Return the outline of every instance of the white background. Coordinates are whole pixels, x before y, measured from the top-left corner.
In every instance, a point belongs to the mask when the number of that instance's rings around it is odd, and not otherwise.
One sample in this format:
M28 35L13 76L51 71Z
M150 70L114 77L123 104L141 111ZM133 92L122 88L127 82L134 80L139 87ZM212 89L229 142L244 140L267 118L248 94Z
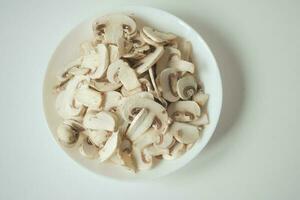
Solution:
M210 0L204 1L188 0L166 1L161 0L143 1L83 1L68 0L34 1L0 0L0 123L1 127L0 148L0 200L17 199L90 199L144 199L231 199L256 199L300 199L300 155L300 116L300 80L300 1L294 0L263 1L259 0L252 1L234 0L224 1ZM150 5L171 12L189 23L203 36L216 56L222 75L224 87L224 104L220 122L216 132L210 143L200 155L188 165L174 174L151 182L121 182L104 179L80 167L58 148L47 127L42 108L42 82L49 58L60 41L69 30L81 21L96 14L101 6L112 6L121 4Z

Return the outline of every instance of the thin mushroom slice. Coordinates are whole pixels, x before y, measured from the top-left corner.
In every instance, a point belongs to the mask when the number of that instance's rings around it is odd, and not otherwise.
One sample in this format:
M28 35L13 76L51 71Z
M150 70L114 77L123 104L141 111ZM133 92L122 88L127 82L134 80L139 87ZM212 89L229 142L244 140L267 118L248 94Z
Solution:
M107 111L111 111L112 109L116 109L118 108L123 97L122 96L119 92L113 91L109 91L104 93L104 101L102 106L103 110Z
M190 122L190 124L197 126L203 126L209 124L209 119L207 114L205 113L204 113L200 116L201 117L195 120Z
M79 75L87 75L90 71L90 69L86 68L80 68L75 67L71 68L68 72L70 74L74 76Z
M95 108L95 109L99 109L102 103L102 100L103 98L101 93L93 89L89 88L83 88L85 87L81 88L76 91L74 96L75 100L84 105L88 107Z
M166 134L160 134L157 141L154 144L155 147L161 149L167 149L171 147L174 143L175 141L173 137L173 135L168 132L164 133Z
M176 121L183 122L189 122L194 120L200 117L201 114L201 110L198 104L193 101L179 101L172 103L169 105L167 110L170 117Z
M140 149L134 148L133 149L133 154L137 169L140 170L146 170L151 168L153 164L153 159L151 155L147 155L143 153Z
M107 141L104 146L99 152L99 161L102 162L103 162L109 159L116 151L119 144L119 132L117 131L118 132L113 132L111 136Z
M98 157L99 155L99 148L98 148L89 141L88 137L86 137L83 141L79 148L79 152L85 157L89 159L94 159Z
M110 132L103 130L88 130L86 134L87 134L89 141L96 146L100 148L102 148L103 147L105 143L111 135L111 132Z
M154 91L156 94L157 99L161 102L161 104L165 107L167 106L167 102L161 97L161 94L157 87L156 82L154 76L153 68L151 68L147 71L149 71L149 74L152 85L154 89Z
M165 154L169 154L169 149L167 149L157 148L156 146L150 145L152 146L146 147L143 151L143 153L146 155L157 156Z
M121 82L124 86L126 90L132 90L141 86L141 85L137 77L135 70L128 66L122 65L119 70L118 77L119 78Z
M101 92L106 92L116 90L122 86L122 83L118 83L102 82L95 81L91 82L90 86Z
M184 72L189 72L193 74L194 74L195 70L195 67L193 63L183 60L182 60L175 56L173 56L170 60L168 64L169 67L170 65L170 67L178 70Z
M119 59L109 65L107 71L107 78L109 82L114 83L119 83L120 81L118 76L119 72L119 71L122 66L129 67L128 63L127 63L121 59Z
M70 79L70 75L72 75L68 72L74 68L76 68L80 67L83 59L84 58L80 57L71 62L66 65L64 69L57 74L56 78L61 82L66 81L64 80Z
M129 139L133 141L137 139L140 136L147 130L150 128L153 123L154 117L155 117L153 113L150 112L146 109L142 109L135 117L132 121L127 131L126 135Z
M124 97L132 96L133 95L143 91L142 87L138 87L132 90L126 90L124 86L121 88L121 92Z
M86 114L83 120L83 125L87 128L95 130L101 130L112 131L116 131L118 123L116 118L117 118L114 114L106 111L102 111L100 112L90 112Z
M145 57L137 62L134 66L137 73L137 74L141 74L145 72L151 68L160 58L163 54L164 50L164 47L162 46L158 46L154 51L150 53Z
M176 91L172 87L173 84L175 84L177 79L178 73L176 69L171 68L167 68L161 72L158 78L158 82L160 87L161 87L162 93L162 95L167 101L174 102L178 101L180 97L178 95ZM174 81L175 83L173 83Z
M134 141L133 142L133 147L141 150L145 148L147 146L151 145L157 141L159 137L159 132L153 128L149 128L144 134L140 136Z
M172 148L170 153L168 154L163 154L163 158L166 160L173 160L178 158L183 155L186 151L186 145L185 145L181 143L176 143Z
M190 61L191 60L192 46L191 42L189 41L184 40L180 42L179 45L179 49L182 54L182 57L181 58L186 61Z
M109 63L112 63L116 61L120 58L118 47L115 45L110 44L108 47L109 55Z
M142 31L140 33L142 39L148 44L155 47L156 47L163 45L154 41L150 38Z
M100 79L105 73L107 69L109 62L109 53L106 45L104 44L98 44L96 48L97 49L98 57L98 64L97 68L94 73L89 76L93 79Z
M149 38L158 43L160 43L167 42L171 40L174 40L177 36L171 33L167 33L161 32L149 27L145 26L144 28L143 26L143 31Z
M88 55L95 51L95 49L92 43L88 41L86 41L80 44L80 54L83 56Z
M172 47L165 47L165 49L164 53L158 61L157 61L155 69L156 69L156 73L157 75L161 73L164 69L168 67L168 64L170 60L173 56L177 56L180 60L181 56L181 52L177 49Z
M200 105L202 107L205 105L208 100L209 96L209 95L202 92L203 91L198 91L197 93L193 95L193 101L194 101Z
M68 147L72 147L77 141L79 137L79 132L70 126L66 124L63 123L59 125L57 129L57 134L58 140L63 146Z
M124 166L130 171L135 173L137 170L135 161L134 157L132 153L123 152L119 153L121 154L121 157L124 163Z
M181 98L185 100L189 99L190 98L196 93L197 89L197 83L194 76L190 74L186 74L184 77L180 78L177 82L177 92L180 97Z
M200 135L200 130L195 126L185 123L178 122L174 122L170 127L169 132L174 135L175 139L181 143L186 144L190 144L195 142L199 139Z
M83 126L81 122L79 122L79 120L72 119L68 119L63 122L63 123L71 127L75 130L79 132L84 131L85 128Z

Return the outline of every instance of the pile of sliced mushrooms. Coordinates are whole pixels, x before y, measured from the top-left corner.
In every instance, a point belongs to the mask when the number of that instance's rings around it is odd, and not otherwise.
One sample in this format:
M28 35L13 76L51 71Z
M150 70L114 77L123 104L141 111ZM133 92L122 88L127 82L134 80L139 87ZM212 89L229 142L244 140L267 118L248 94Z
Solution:
M90 159L96 159L100 162L110 162L122 166L134 172L149 169L161 159L171 160L179 157L192 147L201 136L202 129L208 124L208 116L205 107L208 97L200 83L195 79L195 67L191 60L192 47L191 43L171 33L162 32L146 26L138 28L136 22L133 17L122 14L113 14L96 19L93 24L94 39L83 43L80 45L81 56L69 64L58 74L58 83L55 87L56 97L56 109L63 121L57 128L57 137L59 142L66 147L79 149L81 155Z

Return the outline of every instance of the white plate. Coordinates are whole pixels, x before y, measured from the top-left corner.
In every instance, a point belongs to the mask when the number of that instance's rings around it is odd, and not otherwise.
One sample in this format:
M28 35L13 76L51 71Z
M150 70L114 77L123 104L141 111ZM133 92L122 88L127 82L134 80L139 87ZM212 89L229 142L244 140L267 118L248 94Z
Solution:
M96 161L89 160L84 158L78 153L78 149L69 149L62 147L67 154L79 164L100 175L117 179L129 180L136 179L151 179L161 177L177 170L185 165L198 155L201 150L205 147L214 132L218 122L222 104L222 85L219 70L214 57L206 43L198 33L185 22L169 13L158 9L140 6L131 6L123 8L109 9L102 11L99 15L80 24L73 29L61 42L53 54L49 63L47 71L45 75L43 91L43 97L44 109L48 125L56 141L56 128L61 121L55 110L54 104L55 100L55 96L52 91L53 87L57 81L55 77L58 71L68 63L79 56L79 46L83 41L92 39L92 23L95 18L110 13L115 13L119 12L129 14L133 14L138 24L145 24L160 30L174 33L192 42L193 48L193 60L197 67L197 75L204 84L206 93L210 95L207 108L209 113L210 123L204 130L201 138L194 146L194 147L178 159L171 161L162 161L152 169L147 171L143 171L136 174L133 174L120 167L109 164L100 164Z

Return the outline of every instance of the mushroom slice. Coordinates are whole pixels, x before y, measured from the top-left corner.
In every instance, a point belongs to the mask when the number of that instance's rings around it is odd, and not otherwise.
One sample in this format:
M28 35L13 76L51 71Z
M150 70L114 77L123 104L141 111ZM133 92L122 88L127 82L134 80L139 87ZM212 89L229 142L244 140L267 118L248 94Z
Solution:
M165 154L169 154L169 149L167 149L157 148L156 146L150 145L152 146L146 147L143 151L143 153L146 155L157 156Z
M99 65L100 59L100 58L96 51L92 51L91 53L84 56L83 55L83 59L81 65L82 68L89 68L93 74Z
M116 62L120 57L118 47L115 45L110 44L108 47L109 55L110 64L111 63Z
M119 92L113 91L107 91L109 92L105 92L104 95L103 110L107 111L111 111L111 109L117 109L123 97L122 96Z
M161 71L168 67L168 64L170 60L173 56L177 56L179 58L181 57L181 53L178 49L171 47L165 47L165 49L164 53L158 61L157 60L156 67L156 73L157 75L161 73Z
M126 97L131 96L135 94L143 91L142 87L139 87L132 90L129 90L129 91L125 89L124 85L121 89L121 92L124 97Z
M70 126L71 127L75 130L79 132L84 131L84 127L83 127L82 123L79 122L79 120L72 119L68 119L63 122L63 123Z
M141 86L141 85L137 77L135 70L128 66L122 65L119 70L118 77L119 78L121 82L124 86L126 90L132 90Z
M147 109L155 115L154 119L155 120L153 121L160 125L156 128L164 133L168 126L168 115L165 108L159 104L152 100L146 98L142 98L136 95L133 96L125 98L121 105L121 108L120 108L122 116L123 117L125 121L129 121L130 122L133 116L133 114L136 109L140 109L145 108Z
M140 33L142 39L148 44L155 47L156 47L163 45L156 42L151 39L142 31Z
M112 14L114 15L109 15L103 16L95 20L94 24L93 25L93 30L96 37L98 37L104 35L104 42L110 44L118 44L120 38L123 38L124 34L125 31L127 35L131 35L135 33L136 31L136 24L134 20L130 17L126 15L120 14Z
M125 163L122 157L121 156L121 151L118 149L117 149L114 154L110 157L110 161L117 165L125 165Z
M98 44L96 48L97 48L98 58L99 63L98 64L97 68L94 73L89 76L93 79L99 79L103 76L107 69L109 62L109 57L108 50L105 44Z
M149 128L145 133L141 135L134 141L133 142L133 147L143 150L146 146L152 145L154 143L158 140L159 136L160 133L156 130L153 128Z
M163 158L167 160L173 160L178 158L185 153L186 149L186 145L185 145L181 143L176 143L172 148L170 153L168 154L163 154Z
M172 134L174 135L175 139L181 143L188 144L190 144L196 142L200 136L200 130L195 126L185 123L178 122L174 122L170 127L168 131Z
M205 105L208 100L209 96L209 95L202 92L203 91L198 91L197 93L193 95L193 101L194 101L200 105L202 107Z
M161 32L149 27L145 26L144 28L143 26L143 31L149 38L158 43L162 43L165 42L172 40L176 38L176 35L175 35L171 33L167 33Z
M182 40L179 44L179 49L182 54L182 59L186 61L190 61L191 60L192 46L191 42L190 41Z
M120 59L117 60L109 65L107 71L107 78L109 82L114 83L119 83L120 81L118 75L119 71L122 66L129 67L128 63L127 63L124 61Z
M76 91L74 96L75 100L84 105L88 107L95 108L95 109L99 109L101 105L102 101L102 94L99 92L93 89L89 88L81 87L83 88L80 88Z
M124 163L124 165L129 171L136 172L137 168L136 170L136 165L135 160L132 153L123 152L119 153L121 154L121 157Z
M57 129L57 134L58 140L63 146L68 147L72 147L77 141L79 137L79 132L70 126L66 124L63 123L59 125Z
M90 142L100 148L102 148L103 147L105 143L111 135L111 133L107 131L103 130L88 130L86 134L88 135L88 138Z
M201 113L201 110L198 104L193 101L179 101L177 102L171 103L168 107L167 111L168 111L169 116L176 121L183 122L189 122L194 120L200 117Z
M153 113L151 113L146 109L141 109L141 110L135 117L132 121L126 133L126 135L129 139L133 141L137 139L140 136L148 129L150 128L153 122L154 118L155 117Z
M185 100L190 98L196 93L197 89L197 83L194 76L190 74L186 74L184 77L180 78L177 82L177 92L180 97Z
M69 79L70 79L70 75L69 71L73 69L74 68L78 69L79 66L80 68L83 59L84 58L80 57L69 63L68 63L62 71L59 71L59 72L56 77L60 82L63 82Z
M106 92L116 90L122 86L122 83L116 83L104 82L92 81L90 86L94 88L98 91L102 92Z
M83 56L91 54L93 52L95 52L95 49L92 43L88 41L86 41L80 44L80 54Z
M176 69L172 68L167 68L161 72L158 78L158 82L160 86L162 91L162 95L164 98L165 99L171 102L175 102L179 100L180 97L178 95L176 91L177 90L172 89L172 85L175 85L178 76L178 72Z
M183 72L189 72L193 74L194 74L195 70L195 67L193 63L183 60L179 59L177 56L173 56L170 60L168 64L168 66L176 69Z
M163 54L164 50L163 46L157 46L155 50L151 53L149 54L145 57L137 62L134 66L136 69L137 74L141 74L145 72L151 68L160 58Z
M90 71L90 69L86 68L80 68L75 67L71 68L68 72L70 74L74 76L79 75L85 75L89 73Z
M205 113L204 113L200 116L201 117L195 120L190 122L190 124L197 126L201 126L206 125L209 123L208 115Z
M117 131L118 132L113 132L111 136L107 141L104 146L99 152L99 161L102 162L106 161L107 160L116 152L119 142L119 132Z
M173 137L173 135L168 132L164 133L166 134L160 134L158 139L154 144L155 147L161 149L167 149L171 147L174 143L175 141Z
M83 124L86 128L96 130L97 130L116 131L117 127L117 118L114 114L107 111L103 111L99 112L87 112L83 120Z
M135 148L133 148L133 154L137 169L140 170L146 170L151 168L153 164L153 159L151 155L148 155L144 154L142 150Z
M89 141L88 137L86 137L83 141L79 148L79 152L85 157L90 159L94 159L98 157L99 155L99 148L98 148Z
M59 94L56 99L55 106L58 113L61 117L65 119L69 119L75 116L77 116L82 112L83 108L83 106L78 105L74 105L74 95L76 90L81 82L88 80L87 77L79 75L80 76L76 76L68 82L66 87L65 90L60 93Z

